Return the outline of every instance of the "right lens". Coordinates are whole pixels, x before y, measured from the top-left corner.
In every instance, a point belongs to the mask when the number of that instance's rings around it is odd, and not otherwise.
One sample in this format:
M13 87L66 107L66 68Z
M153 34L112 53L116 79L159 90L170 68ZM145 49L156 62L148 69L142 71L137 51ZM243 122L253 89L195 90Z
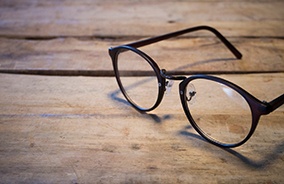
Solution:
M244 140L249 133L251 129L252 123L252 117L251 110L249 105L242 95L232 88L222 83L217 82L212 80L202 79L204 78L200 78L192 80L188 83L185 91L186 95L186 102L189 112L188 112L194 121L196 125L203 135L209 139L219 144L235 145L239 143Z
M122 90L128 101L140 109L144 110L148 110L152 108L156 103L158 99L159 91L158 79L154 69L148 61L139 54L131 50L125 50L119 53L117 60L117 67L119 79L121 83L123 90Z

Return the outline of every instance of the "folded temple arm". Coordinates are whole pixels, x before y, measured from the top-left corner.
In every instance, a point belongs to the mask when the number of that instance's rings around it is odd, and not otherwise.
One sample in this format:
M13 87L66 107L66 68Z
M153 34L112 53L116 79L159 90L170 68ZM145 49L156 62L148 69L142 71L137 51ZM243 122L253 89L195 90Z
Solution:
M144 46L151 44L167 39L188 33L200 30L207 30L215 34L226 46L235 56L236 58L240 59L242 58L242 54L225 38L222 34L215 29L211 27L207 26L196 26L198 27L194 27L178 31L162 35L134 42L127 44L124 45L130 46L136 48Z

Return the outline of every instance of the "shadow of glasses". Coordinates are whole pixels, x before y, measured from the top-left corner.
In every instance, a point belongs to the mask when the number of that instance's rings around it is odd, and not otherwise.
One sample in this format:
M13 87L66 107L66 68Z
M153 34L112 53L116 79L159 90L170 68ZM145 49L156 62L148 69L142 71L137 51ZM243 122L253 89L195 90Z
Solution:
M284 151L284 141L274 146L274 149L270 149L270 150L269 154L265 155L259 160L255 160L246 156L239 152L231 148L222 148L214 145L210 143L203 138L198 134L192 133L187 130L193 128L190 126L186 126L183 130L179 131L178 134L192 141L191 137L192 138L200 140L210 145L225 151L229 153L237 158L241 161L247 166L251 168L262 170L270 166L271 165L280 158ZM253 153L249 153L250 156L254 157ZM207 151L211 149L206 149L206 151Z
M118 89L109 93L108 92L108 97L113 100L120 103L127 105L127 106L131 106L131 105L125 98L122 93L120 89L118 87ZM128 86L124 86L124 88L125 90L134 88L145 83L149 82L151 80L156 80L153 78L145 78L147 79L137 81Z
M269 154L265 155L262 159L257 161L247 157L236 151L232 149L228 148L223 148L224 150L238 158L244 163L249 166L253 168L261 169L265 169L266 168L274 162L280 159L281 155L284 151L284 141L283 141L279 144L274 146L274 148Z

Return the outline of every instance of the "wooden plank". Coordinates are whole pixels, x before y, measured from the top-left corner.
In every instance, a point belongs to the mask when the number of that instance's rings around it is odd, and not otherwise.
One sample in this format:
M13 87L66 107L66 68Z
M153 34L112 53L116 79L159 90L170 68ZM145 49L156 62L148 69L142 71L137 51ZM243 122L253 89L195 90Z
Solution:
M230 36L275 37L283 37L284 31L283 16L284 1L270 1L237 1L165 1L161 0L157 1L139 1L123 0L119 1L85 0L79 2L73 1L62 1L52 0L44 2L12 0L13 1L0 1L0 35L14 37L41 37L74 36L89 36L112 37L129 35L134 36L143 36L156 35L160 33L203 24L212 26L217 28L226 35Z
M181 107L178 92L178 83L174 85L171 94L167 94L159 108L147 114L140 114L128 105L120 94L114 77L57 77L0 74L0 177L2 183L209 183L283 183L283 123L284 107L262 118L252 138L243 146L233 149L221 149L206 142L190 127ZM197 72L272 72L264 74L220 75L243 87L260 99L269 101L283 93L284 86L283 37L284 1L279 1L211 1L132 1L128 0L116 1L85 0L72 2L51 0L44 2L12 0L0 2L0 71L5 72L29 72L60 75L69 73L77 75L86 74L102 76L111 74L112 67L106 48L146 37L173 31L183 28L204 24L216 27L244 54L243 60L232 60L233 56L210 34L203 32L190 35L191 39L185 38L169 40L142 49L155 59L160 66L169 70ZM209 87L205 84L204 91ZM130 79L135 81L139 78Z
M244 55L241 60L234 59L234 57L221 42L214 38L184 38L168 40L149 46L140 48L155 60L161 68L174 71L193 72L274 72L284 71L283 53L284 47L284 43L283 39L275 39L261 38L257 39L241 38L228 38L240 51ZM23 40L0 38L0 68L1 72L30 72L62 75L70 73L76 75L111 75L113 70L111 61L108 52L108 47L130 42L135 40L104 40L98 39L88 40L84 40L73 38L65 38L46 40Z
M172 92L166 96L159 108L148 114L140 114L121 100L116 100L118 88L114 78L102 77L56 77L0 74L0 179L4 183L157 183L283 183L283 160L283 138L282 134L284 109L283 107L262 119L253 137L243 146L233 149L221 149L202 140L189 126L179 103L177 84L173 86ZM220 76L240 85L260 99L270 100L283 93L284 73L274 74L225 75Z

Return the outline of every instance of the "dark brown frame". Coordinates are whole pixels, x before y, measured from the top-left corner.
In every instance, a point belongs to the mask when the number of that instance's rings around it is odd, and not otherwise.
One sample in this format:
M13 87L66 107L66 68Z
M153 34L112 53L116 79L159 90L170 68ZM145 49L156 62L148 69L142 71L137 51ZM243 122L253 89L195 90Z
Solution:
M138 49L140 47L155 43L163 40L182 35L183 34L200 30L207 30L215 34L230 51L234 54L237 59L241 59L242 55L220 32L213 28L208 26L198 26L190 28L155 37L149 38L144 40L138 41L115 47L109 48L109 54L112 60L114 70L117 81L120 89L125 97L132 106L137 110L141 112L147 112L152 110L156 108L161 102L163 98L166 87L166 79L171 80L181 80L181 83L179 85L179 89L181 102L185 113L189 121L196 131L204 138L211 143L218 146L223 147L236 147L241 145L245 143L252 135L256 128L258 123L261 116L271 113L279 107L284 104L284 93L277 98L269 102L261 101L253 96L249 93L240 87L226 80L216 77L202 74L198 75L194 75L189 77L181 76L175 76L167 74L166 70L163 69L161 70L154 60L145 53ZM233 89L237 92L246 100L250 107L252 115L252 125L248 135L240 142L233 144L224 144L215 140L208 136L198 126L195 122L191 115L188 107L186 102L186 98L185 89L188 83L192 81L200 78L213 81L218 82L227 86ZM117 61L119 53L126 51L131 51L136 53L145 59L153 69L157 77L159 88L158 97L155 104L152 107L145 109L139 106L132 101L128 96L120 80L120 77L117 65Z

